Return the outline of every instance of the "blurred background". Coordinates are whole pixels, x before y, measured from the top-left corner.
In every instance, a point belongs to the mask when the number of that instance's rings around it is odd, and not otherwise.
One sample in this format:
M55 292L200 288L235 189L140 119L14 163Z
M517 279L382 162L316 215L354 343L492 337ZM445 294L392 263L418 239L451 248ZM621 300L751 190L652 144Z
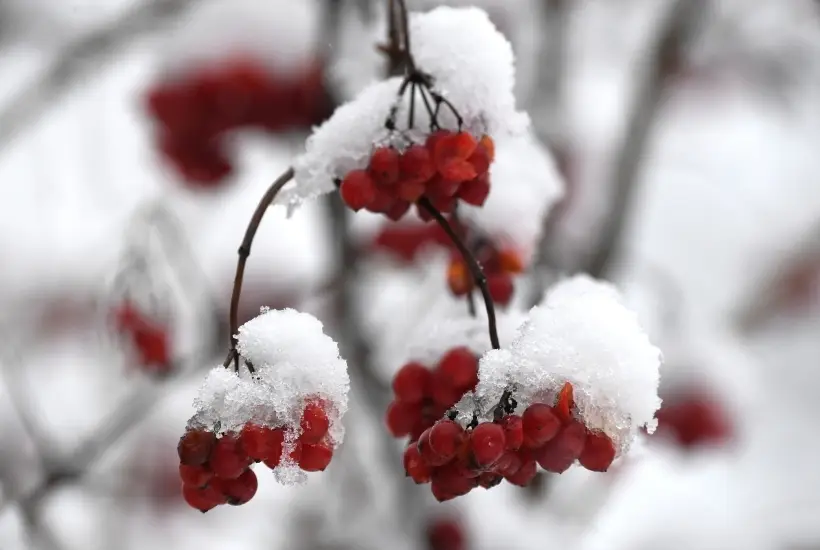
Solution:
M482 6L513 45L517 58L517 98L565 181L566 193L544 220L533 267L517 281L513 303L529 308L545 286L564 275L583 271L618 283L663 355L660 430L605 475L575 468L562 475L542 474L530 489L504 485L440 505L403 475L398 446L383 429L393 347L405 324L428 306L424 288L442 286L440 261L433 238L412 223L395 224L365 213L348 216L333 197L302 206L289 220L283 208L271 208L262 224L246 273L239 320L253 316L260 306L299 308L317 315L340 342L352 372L347 439L327 471L300 487L285 487L263 475L254 501L240 507L219 507L204 517L181 499L175 450L203 374L222 361L229 343L227 320L238 245L261 194L301 150L311 127L390 68L378 45L387 42L386 0L0 0L0 549L101 549L488 550L563 549L640 550L820 550L820 399L820 2L810 0L407 0L412 11L443 4Z

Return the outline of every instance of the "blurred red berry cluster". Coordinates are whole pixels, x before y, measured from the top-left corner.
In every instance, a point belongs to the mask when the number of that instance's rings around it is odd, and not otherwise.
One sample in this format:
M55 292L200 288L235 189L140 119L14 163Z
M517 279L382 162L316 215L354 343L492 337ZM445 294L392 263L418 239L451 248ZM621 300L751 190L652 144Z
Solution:
M512 249L499 249L490 241L485 241L475 246L474 253L486 276L488 289L494 303L504 306L509 304L514 292L514 285L513 276L524 272L524 263L519 253ZM461 254L454 249L447 272L447 282L452 293L456 296L463 296L475 290L475 282Z
M154 319L142 312L138 306L132 302L126 300L115 308L113 317L114 327L120 337L124 339L134 354L138 366L142 371L153 375L160 376L168 374L173 367L170 355L170 345L167 325Z
M425 198L440 212L451 213L459 200L477 206L483 205L490 191L489 169L494 157L494 142L486 135L477 140L469 133L438 130L429 135L424 145L415 144L402 151L392 147L381 147L373 150L367 170L352 170L343 179L340 186L341 196L346 205L355 211L363 209L376 213L380 213L395 221L401 219L418 200ZM432 219L428 211L421 207L416 207L422 220L428 221Z
M181 438L178 447L180 462L179 470L184 498L190 506L204 512L222 504L240 505L249 501L256 493L258 485L256 474L250 468L253 463L262 462L273 471L280 465L286 445L286 428L280 427L273 428L255 423L247 423L239 433L229 433L219 436L212 431L201 429L188 429ZM306 472L324 471L332 460L334 448L328 437L329 420L324 403L320 399L307 402L301 417L301 432L287 458Z
M663 404L656 414L658 422L658 427L655 433L660 436L669 438L682 448L688 449L703 446L724 444L732 438L734 429L731 421L723 405L719 401L704 391L694 389L690 389L671 396L664 397Z
M259 61L251 58L238 57L193 71L178 78L160 82L146 92L147 111L157 124L157 132L160 151L186 181L201 187L215 187L232 173L233 165L226 148L225 137L228 132L244 128L255 128L274 133L309 127L320 122L330 114L332 108L323 79L323 69L318 63L297 74L278 74Z

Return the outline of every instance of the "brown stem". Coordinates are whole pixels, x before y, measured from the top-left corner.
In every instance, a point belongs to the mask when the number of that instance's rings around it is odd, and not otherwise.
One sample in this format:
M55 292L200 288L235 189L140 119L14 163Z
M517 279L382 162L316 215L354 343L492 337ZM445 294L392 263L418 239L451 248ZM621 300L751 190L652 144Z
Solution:
M401 20L401 27L403 42L404 60L409 73L412 73L416 71L415 63L411 53L410 44L409 18L405 0L396 0L399 7L399 13Z
M475 284L479 287L484 301L488 319L488 326L492 349L500 349L500 344L497 329L495 310L487 283L486 277L481 266L446 219L426 198L422 198L417 203L432 216L448 236L459 251L470 271Z
M245 266L250 255L252 244L259 226L267 210L279 192L294 176L293 167L284 172L267 190L260 201L250 220L243 239L238 251L238 260L231 299L229 320L230 324L230 351L224 363L225 368L233 360L238 369L238 354L236 350L236 341L238 330L238 310L244 275Z

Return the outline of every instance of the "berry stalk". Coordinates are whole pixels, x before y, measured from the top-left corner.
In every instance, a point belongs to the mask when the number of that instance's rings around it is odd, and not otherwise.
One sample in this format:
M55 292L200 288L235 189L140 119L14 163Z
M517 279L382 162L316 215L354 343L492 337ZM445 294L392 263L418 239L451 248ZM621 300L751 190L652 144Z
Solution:
M250 255L252 245L259 226L268 208L272 203L279 192L294 177L294 171L291 167L275 180L265 193L259 203L250 220L242 241L238 250L238 260L232 293L229 318L231 346L228 356L223 364L226 368L233 361L237 372L239 367L239 357L236 347L236 335L238 331L238 310L244 275L245 266ZM253 366L247 363L249 370L253 373Z
M500 349L500 344L497 329L495 310L491 295L488 287L486 277L480 264L446 219L425 197L418 200L418 205L431 215L445 232L459 251L468 267L476 285L481 291L488 317L488 327L491 343L493 349Z

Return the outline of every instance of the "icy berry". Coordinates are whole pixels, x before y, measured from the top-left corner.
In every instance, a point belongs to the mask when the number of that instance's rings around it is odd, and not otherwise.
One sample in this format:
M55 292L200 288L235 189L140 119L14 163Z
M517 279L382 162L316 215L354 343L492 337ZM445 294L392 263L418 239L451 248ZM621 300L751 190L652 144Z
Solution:
M501 457L505 449L506 441L503 428L500 425L492 423L482 423L475 427L471 434L470 441L473 458L479 466L490 466Z
M493 302L503 306L509 304L514 293L514 285L512 277L506 274L500 273L502 274L496 274L488 275L487 280L488 289Z
M457 196L466 203L475 206L482 206L488 198L490 191L490 181L488 175L482 175L461 184Z
M324 471L331 462L333 455L333 446L327 441L323 441L313 444L302 444L301 453L298 462L301 469L308 472L313 472Z
M184 464L179 464L179 472L180 478L184 484L194 487L204 487L213 478L213 472L208 468L202 465L196 466L192 466Z
M284 434L281 428L272 428L251 423L247 423L243 428L240 434L242 446L249 457L255 460L263 461L272 458L277 458L281 455L284 438Z
M573 421L563 428L558 435L541 448L535 451L535 456L541 468L554 473L561 473L567 470L582 453L586 438L586 430L583 424L578 421Z
M360 210L371 205L376 198L376 189L374 180L363 170L353 170L346 175L341 184L340 189L341 196L346 205L355 211Z
M512 484L523 487L527 486L535 477L537 473L537 468L536 461L531 458L527 458L515 474L506 477L507 481Z
M465 391L474 387L478 381L478 359L474 353L468 348L464 347L458 347L450 350L440 360L437 367L443 378L453 387Z
M560 421L553 411L553 409L547 405L542 403L534 403L527 408L522 415L522 419L524 438L523 445L528 448L535 448L540 447L555 437L559 432L561 425Z
M189 485L183 485L182 490L184 499L189 506L204 513L217 506L223 504L227 501L227 497L213 486L208 486L201 488Z
M394 376L392 384L392 388L397 400L406 403L419 403L429 394L432 375L430 371L422 364L415 362L410 362L401 367Z
M209 459L216 442L216 435L212 432L195 428L194 430L187 430L180 440L178 446L178 452L181 463L193 466L205 464Z
M439 420L431 429L429 435L429 442L432 452L446 459L450 459L456 455L459 446L461 442L461 438L464 431L460 425L451 420Z
M244 450L241 446L239 438L232 434L225 434L216 443L213 450L209 464L215 475L223 479L234 479L240 476L248 467L250 463L250 459Z
M448 285L452 293L456 296L462 296L467 294L472 290L473 281L470 273L464 261L460 259L454 259L449 264L447 272L447 279Z
M235 479L223 480L221 484L222 490L226 496L228 504L235 505L241 505L250 501L257 491L258 487L258 480L256 474L250 469L246 469L240 476Z
M506 449L516 451L522 446L524 439L524 430L522 417L517 415L511 414L502 418L501 423L505 433L506 443Z
M587 434L585 444L583 450L578 458L581 465L588 470L598 472L606 472L615 458L616 451L615 447L611 439L605 434L601 432L591 432Z
M394 437L401 437L410 434L421 414L421 409L420 405L394 401L388 407L385 417L385 422L388 429Z
M410 477L418 484L426 483L430 481L431 475L431 469L423 459L416 444L410 444L405 450L403 457L403 463L406 474Z
M399 155L397 151L390 147L380 147L375 150L371 157L368 169L369 173L377 185L386 186L390 186L396 183L399 178Z
M304 443L317 443L322 440L327 433L329 428L329 419L324 409L320 403L314 401L310 401L305 405L300 424L302 432L301 438Z

